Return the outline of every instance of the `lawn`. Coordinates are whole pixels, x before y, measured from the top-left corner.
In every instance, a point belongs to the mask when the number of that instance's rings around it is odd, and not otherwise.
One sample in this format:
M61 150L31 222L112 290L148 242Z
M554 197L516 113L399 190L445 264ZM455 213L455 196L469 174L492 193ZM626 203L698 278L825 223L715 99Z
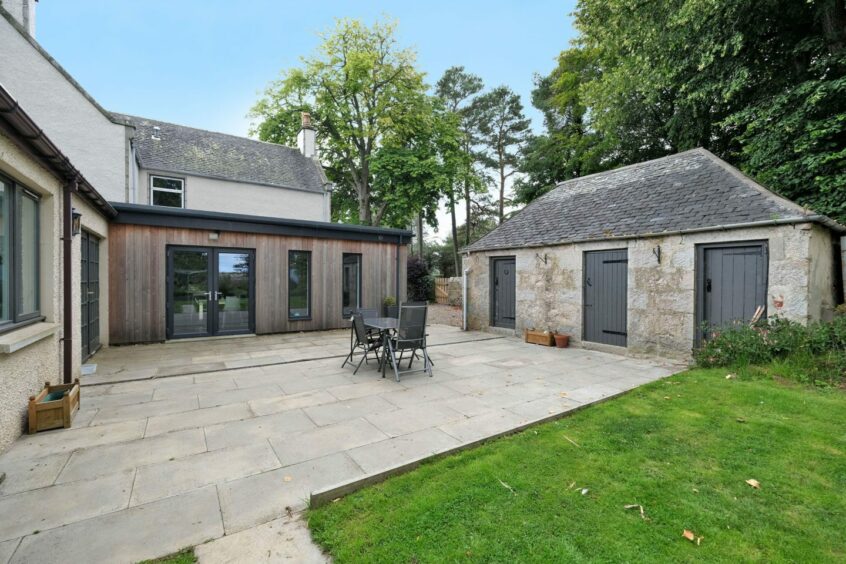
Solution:
M846 394L842 390L806 388L782 379L771 369L749 369L728 380L726 369L696 369L649 385L617 399L457 455L447 457L308 513L314 539L339 562L549 561L844 561L846 554ZM686 529L701 539L698 545L681 536ZM757 479L759 490L746 483Z

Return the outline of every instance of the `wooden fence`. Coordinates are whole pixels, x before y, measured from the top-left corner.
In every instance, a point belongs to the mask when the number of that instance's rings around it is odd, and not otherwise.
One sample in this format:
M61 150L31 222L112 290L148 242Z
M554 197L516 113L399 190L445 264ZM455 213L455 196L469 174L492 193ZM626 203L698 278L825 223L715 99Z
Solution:
M436 303L441 304L448 304L449 288L450 278L439 278L435 277L435 299Z

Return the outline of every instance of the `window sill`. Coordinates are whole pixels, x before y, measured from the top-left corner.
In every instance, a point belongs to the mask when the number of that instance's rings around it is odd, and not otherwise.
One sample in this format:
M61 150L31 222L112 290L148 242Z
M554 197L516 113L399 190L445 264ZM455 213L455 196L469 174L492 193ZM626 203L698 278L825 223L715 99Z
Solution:
M54 323L38 322L0 335L0 354L11 354L41 340L49 337L56 333L61 325Z

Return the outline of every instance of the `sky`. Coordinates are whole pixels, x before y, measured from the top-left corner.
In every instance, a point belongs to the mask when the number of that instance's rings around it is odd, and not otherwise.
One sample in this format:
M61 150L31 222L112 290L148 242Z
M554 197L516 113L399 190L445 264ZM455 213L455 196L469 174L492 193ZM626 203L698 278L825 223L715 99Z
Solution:
M370 23L385 16L398 21L399 45L417 50L419 68L427 73L428 84L434 84L446 69L457 64L482 77L487 88L505 84L520 94L535 131L542 132L542 118L529 101L535 73L547 74L554 67L556 56L575 35L571 14L576 0L385 1L365 0L347 1L193 0L40 0L37 5L36 40L106 109L237 135L248 135L250 121L246 114L269 82L277 78L281 70L298 65L300 58L313 52L319 42L318 33L333 28L335 18L352 17ZM448 228L442 212L440 237Z

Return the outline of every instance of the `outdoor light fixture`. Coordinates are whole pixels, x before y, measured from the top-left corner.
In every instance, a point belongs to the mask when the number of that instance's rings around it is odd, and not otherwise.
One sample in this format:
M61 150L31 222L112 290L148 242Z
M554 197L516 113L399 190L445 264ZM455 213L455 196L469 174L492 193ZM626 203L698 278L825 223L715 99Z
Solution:
M72 235L75 236L79 234L81 229L81 218L82 214L73 207L71 212L72 218Z

